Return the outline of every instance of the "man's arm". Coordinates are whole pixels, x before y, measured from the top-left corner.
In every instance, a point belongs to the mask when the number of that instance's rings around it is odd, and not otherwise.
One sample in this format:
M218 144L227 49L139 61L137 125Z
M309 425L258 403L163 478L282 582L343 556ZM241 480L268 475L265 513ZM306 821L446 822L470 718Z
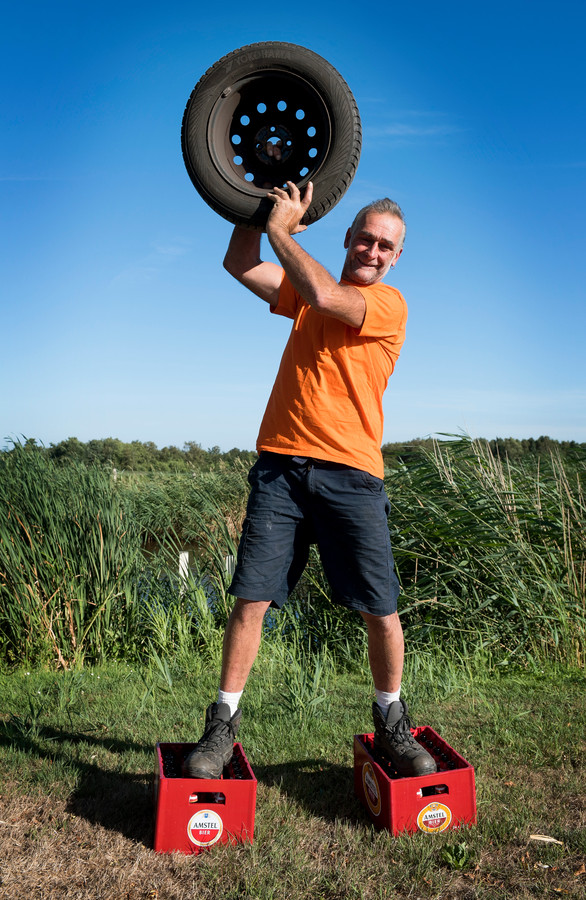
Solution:
M271 262L262 261L260 257L261 232L241 228L235 226L223 263L225 269L242 284L262 299L266 301L272 306L276 307L282 278L282 270L279 266Z
M322 265L317 262L299 246L292 236L306 228L299 223L312 201L312 183L308 184L302 200L296 184L288 182L290 194L277 187L268 195L273 201L274 205L267 221L267 235L273 249L294 288L315 310L324 315L334 317L353 327L360 328L364 320L366 305L362 293L352 286L339 284Z

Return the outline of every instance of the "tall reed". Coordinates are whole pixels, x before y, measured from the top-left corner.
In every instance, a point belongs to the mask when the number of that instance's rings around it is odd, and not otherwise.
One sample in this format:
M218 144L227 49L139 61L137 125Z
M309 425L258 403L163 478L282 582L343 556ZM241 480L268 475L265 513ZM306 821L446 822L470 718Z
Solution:
M87 656L94 658L120 653L141 638L137 633L138 608L136 598L142 561L139 531L121 494L117 492L107 471L77 464L61 468L37 450L16 443L11 452L0 454L0 649L5 659L36 661L52 658L64 667Z
M433 451L423 451L416 466L394 472L387 482L394 505L391 522L395 556L404 591L402 617L412 639L462 650L488 650L502 662L552 658L583 666L586 641L585 571L586 567L586 511L582 484L586 467L579 462L569 468L555 453L533 465L494 458L486 441L461 439L434 443Z
M15 444L11 451L0 454L0 659L6 662L55 662L63 667L108 656L128 659L200 656L216 660L221 646L221 633L231 605L227 592L248 492L245 470L171 475L119 475L116 481L109 470L77 464L61 466L33 447ZM487 442L459 439L435 442L430 450L422 449L414 464L391 471L385 481L393 505L389 524L402 591L399 607L411 651L437 649L461 659L481 654L491 664L525 663L550 660L583 667L586 648L586 510L583 490L585 461L564 462L554 453L533 465L493 457ZM365 631L360 617L332 605L316 548L312 548L309 564L284 617L267 616L266 636L309 654L323 652L347 665L365 665ZM179 554L189 549L192 572L180 578Z
M53 663L65 667L100 658L155 659L161 653L188 659L195 654L218 657L221 640L220 628L228 616L227 589L230 559L236 554L237 532L246 498L242 474L231 473L238 488L233 490L232 480L201 474L159 478L114 476L109 468L72 462L62 466L34 446L15 443L11 451L0 454L0 660L7 662ZM190 572L179 573L179 555L188 547L192 558Z

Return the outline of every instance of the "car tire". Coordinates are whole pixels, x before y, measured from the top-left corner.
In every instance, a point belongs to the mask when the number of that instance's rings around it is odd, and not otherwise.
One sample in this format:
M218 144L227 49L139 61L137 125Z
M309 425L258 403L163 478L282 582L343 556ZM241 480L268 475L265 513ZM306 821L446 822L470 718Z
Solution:
M191 181L206 203L223 218L242 227L263 231L272 205L266 192L291 180L302 190L310 180L314 187L312 202L302 221L305 226L317 221L337 204L348 188L355 174L360 156L362 134L358 107L349 87L333 66L309 49L289 43L264 42L245 46L224 56L206 71L194 88L187 103L182 121L181 142L183 157Z

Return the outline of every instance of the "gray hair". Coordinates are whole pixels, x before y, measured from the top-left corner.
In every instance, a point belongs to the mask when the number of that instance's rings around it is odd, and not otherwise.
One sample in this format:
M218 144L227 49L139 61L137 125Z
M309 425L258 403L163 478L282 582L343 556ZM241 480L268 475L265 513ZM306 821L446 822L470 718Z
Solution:
M398 204L388 198L383 198L374 201L362 208L356 215L351 226L351 233L353 233L359 228L367 214L371 212L379 214L387 214L398 218L403 224L403 228L400 247L402 247L404 242L406 230L406 222L403 212Z

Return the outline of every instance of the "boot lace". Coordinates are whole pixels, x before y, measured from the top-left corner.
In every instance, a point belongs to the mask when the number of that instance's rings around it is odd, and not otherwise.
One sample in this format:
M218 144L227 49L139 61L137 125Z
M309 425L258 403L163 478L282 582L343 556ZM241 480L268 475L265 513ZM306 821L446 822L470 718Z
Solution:
M405 713L394 726L387 726L387 731L396 743L408 744L410 746L418 746L411 732L411 726L409 718Z
M215 749L230 741L234 741L234 733L231 723L218 719L210 722L201 739L194 749L199 752L209 749Z

